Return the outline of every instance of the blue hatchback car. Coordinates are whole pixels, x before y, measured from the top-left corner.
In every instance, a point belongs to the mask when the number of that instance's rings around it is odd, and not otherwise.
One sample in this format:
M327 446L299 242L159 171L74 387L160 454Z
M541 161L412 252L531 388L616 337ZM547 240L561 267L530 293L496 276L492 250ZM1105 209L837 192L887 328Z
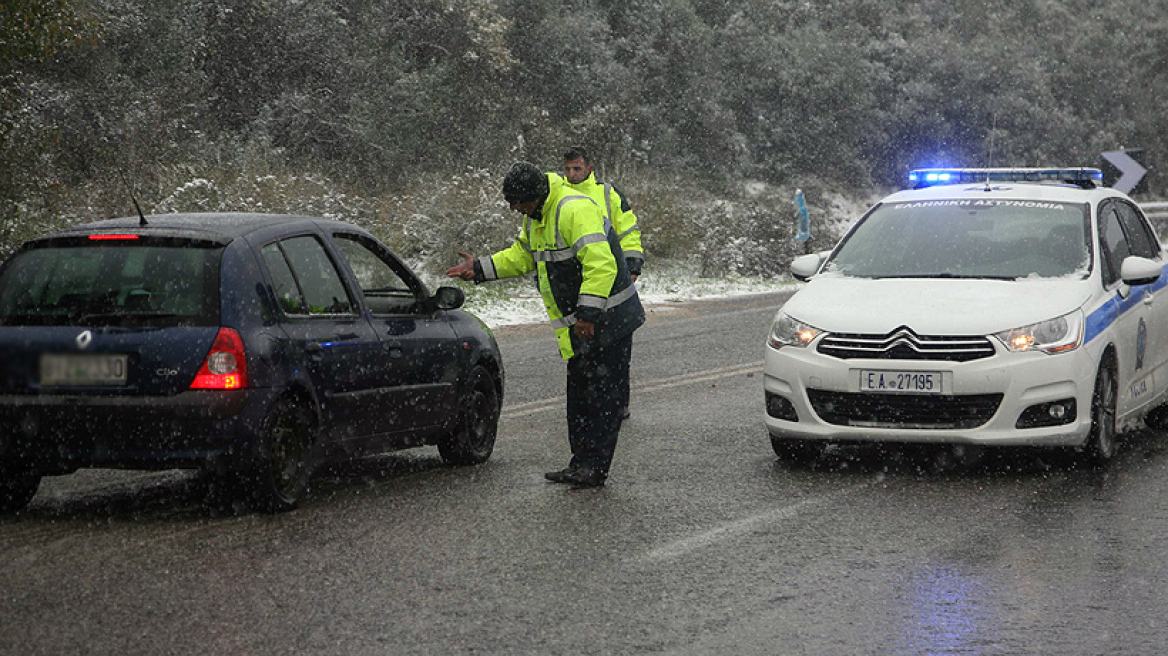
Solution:
M356 225L318 218L256 214L179 214L109 220L76 227L26 243L0 267L0 511L17 511L31 502L42 476L69 473L83 467L156 469L204 467L264 512L290 510L303 498L315 465L432 443L452 465L480 464L492 454L503 395L504 372L497 343L484 323L460 309L465 297L457 287L440 287L434 294L390 249Z

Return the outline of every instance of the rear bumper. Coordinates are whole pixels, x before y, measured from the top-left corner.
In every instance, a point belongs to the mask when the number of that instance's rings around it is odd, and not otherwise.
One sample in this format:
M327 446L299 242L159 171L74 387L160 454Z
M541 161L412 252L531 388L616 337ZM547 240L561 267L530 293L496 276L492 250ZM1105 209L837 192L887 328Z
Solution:
M190 391L167 397L137 397L62 395L0 395L0 460L22 468L50 472L97 466L152 469L201 467L218 458L246 452L259 434L266 411L276 397L273 389L252 389L227 392L209 391Z

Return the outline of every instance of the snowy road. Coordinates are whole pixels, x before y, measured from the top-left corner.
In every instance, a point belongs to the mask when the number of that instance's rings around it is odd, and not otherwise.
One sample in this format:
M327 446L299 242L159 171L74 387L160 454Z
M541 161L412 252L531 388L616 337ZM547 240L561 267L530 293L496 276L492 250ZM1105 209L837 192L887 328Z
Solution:
M1080 470L1052 455L1010 450L977 466L951 468L928 452L838 451L811 468L792 468L775 461L760 420L762 344L779 295L764 295L655 308L634 345L632 417L624 429L608 487L574 491L544 482L541 474L564 464L563 372L546 327L514 326L498 331L508 368L508 389L497 451L485 467L448 468L432 449L404 452L320 476L302 509L279 516L234 513L205 505L202 479L185 473L88 472L48 481L27 514L0 522L0 654L1039 654L1160 653L1168 642L1168 452L1163 434L1137 433L1108 472Z

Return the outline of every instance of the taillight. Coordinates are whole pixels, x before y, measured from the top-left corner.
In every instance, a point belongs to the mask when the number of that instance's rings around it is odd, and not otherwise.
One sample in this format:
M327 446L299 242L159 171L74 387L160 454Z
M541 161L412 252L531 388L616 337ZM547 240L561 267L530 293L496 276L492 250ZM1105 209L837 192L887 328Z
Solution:
M247 387L246 355L243 342L238 332L231 328L221 327L203 363L190 386L191 389L206 389L223 390L242 389Z

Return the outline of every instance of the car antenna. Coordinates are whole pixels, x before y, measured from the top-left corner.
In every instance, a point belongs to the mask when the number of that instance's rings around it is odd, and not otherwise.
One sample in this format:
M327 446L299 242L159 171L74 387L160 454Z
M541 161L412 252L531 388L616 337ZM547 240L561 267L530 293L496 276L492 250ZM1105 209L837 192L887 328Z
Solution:
M119 174L129 193L139 218L139 227L144 227L149 225L141 209L134 193L132 185L130 185L123 171L119 166Z
M988 192L992 190L990 185L991 173L993 162L994 140L996 129L996 109L992 119L992 124L990 136L989 155L987 161L986 182L984 191Z

